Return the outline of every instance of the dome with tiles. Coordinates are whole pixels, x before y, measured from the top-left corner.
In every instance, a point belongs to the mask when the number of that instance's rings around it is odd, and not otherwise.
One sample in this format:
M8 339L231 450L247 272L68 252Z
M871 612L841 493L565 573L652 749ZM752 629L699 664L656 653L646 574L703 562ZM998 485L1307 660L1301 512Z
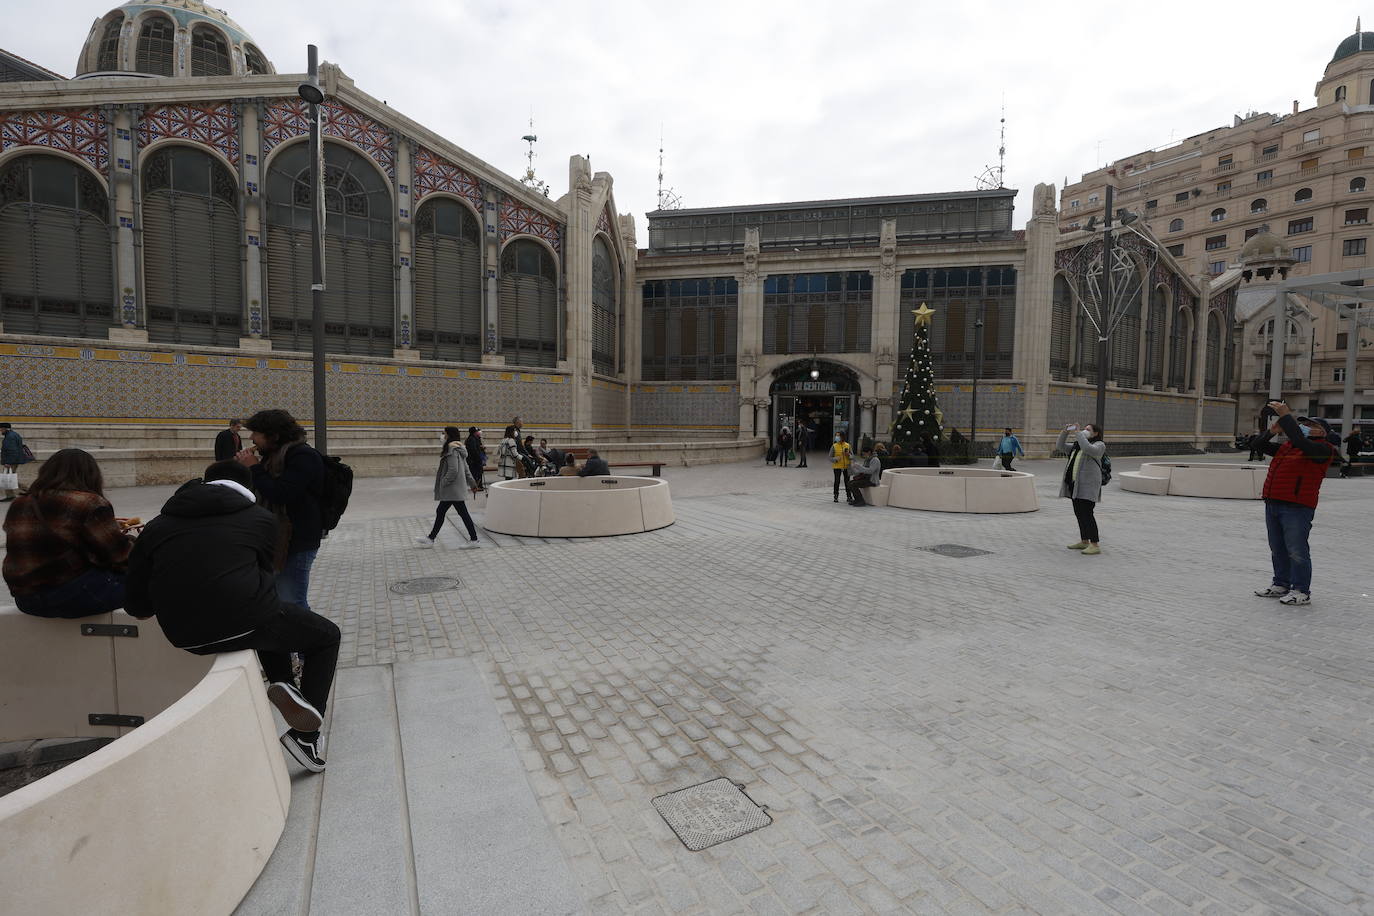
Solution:
M134 77L187 77L244 76L276 73L253 39L223 11L206 5L198 0L131 0L94 22L77 63L76 78L119 76Z
M1366 31L1360 31L1358 20L1355 32L1343 40L1338 46L1331 62L1334 63L1343 59L1365 51L1374 51L1374 32Z

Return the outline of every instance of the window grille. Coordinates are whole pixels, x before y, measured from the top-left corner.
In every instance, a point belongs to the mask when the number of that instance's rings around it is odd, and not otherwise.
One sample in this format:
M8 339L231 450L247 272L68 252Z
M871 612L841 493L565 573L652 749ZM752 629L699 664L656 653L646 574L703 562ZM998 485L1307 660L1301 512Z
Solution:
M1188 389L1189 375L1189 367L1191 363L1191 307L1185 306L1175 311L1169 335L1170 347L1170 360L1169 385L1182 391Z
M904 378L912 347L914 328L911 311L924 302L937 312L932 319L929 337L933 368L937 378L972 378L975 366L975 323L981 302L984 322L983 346L984 356L981 378L1010 378L1015 332L1015 306L1016 272L1010 265L966 268L911 269L905 272L901 280L901 307L898 318L898 387Z
M8 333L104 338L115 317L111 243L107 222L108 199L97 181L85 169L55 156L31 155L14 158L0 170L0 317Z
M232 68L228 45L225 39L214 27L207 25L198 25L192 30L191 41L191 76L223 76L232 74Z
M646 380L706 380L735 378L738 331L738 284L734 278L716 277L650 281L643 284L642 378Z
M1216 315L1211 315L1207 323L1206 360L1205 394L1209 396L1217 396L1221 388L1222 369L1221 360L1222 353L1220 324Z
M872 276L868 271L806 274L770 275L765 279L763 316L764 326L764 352L769 354L866 352L871 348Z
M1156 286L1151 293L1151 301L1146 332L1146 347L1147 361L1143 379L1144 383L1162 387L1164 383L1164 360L1166 343L1165 324L1167 319L1169 298L1167 290L1162 286Z
M148 309L147 328L150 340L202 345L237 347L240 338L243 291L236 181L227 169L210 155L194 148L174 146L155 151L143 165L143 238L145 291Z
M1053 287L1051 336L1050 344L1051 376L1059 380L1067 380L1072 375L1070 364L1072 345L1071 337L1075 304L1070 285L1066 277L1062 273L1055 276Z
M526 239L516 239L502 251L498 299L502 351L508 364L552 367L556 365L560 351L559 333L558 267L553 255L539 243Z
M105 24L98 48L96 70L102 72L119 70L119 45L120 35L124 20L123 15L116 15Z
M175 26L171 19L162 15L153 15L144 20L136 48L135 71L158 76L173 76Z
M392 355L395 285L390 194L382 177L366 159L339 144L324 143L325 261L328 277L323 298L325 344L330 353ZM279 152L270 165L267 180L267 286L271 337L281 349L311 350L311 213L313 196L309 178L309 144L297 143Z
M250 74L265 75L270 72L265 59L259 50L253 44L245 44L244 49L246 70Z
M483 316L483 287L480 225L467 206L447 198L431 198L420 206L415 219L416 241L413 262L415 299L413 316L416 346L426 359L480 362L482 348Z
M592 273L592 355L594 371L606 375L615 375L617 368L616 364L618 317L618 286L614 260L604 239L597 235L593 242Z

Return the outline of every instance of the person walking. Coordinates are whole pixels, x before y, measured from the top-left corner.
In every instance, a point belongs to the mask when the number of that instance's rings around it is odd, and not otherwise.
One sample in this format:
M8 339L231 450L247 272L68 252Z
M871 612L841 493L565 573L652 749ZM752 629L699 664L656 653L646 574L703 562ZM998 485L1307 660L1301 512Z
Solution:
M9 422L0 422L0 471L6 474L18 474L18 466L31 460L30 454L24 445L23 437L12 426ZM6 487L1 501L6 502L16 499L17 488ZM15 479L17 485L17 475Z
M1262 491L1273 574L1269 587L1255 590L1256 596L1277 598L1286 606L1310 604L1312 571L1309 538L1320 489L1328 468L1340 456L1324 425L1307 417L1295 418L1286 402L1274 401L1268 404L1278 419L1259 439L1258 448L1272 458ZM1273 439L1281 431L1288 440L1279 444Z
M214 447L215 461L232 460L242 449L240 430L242 426L242 420L236 418L228 420L228 427L217 434Z
M1011 428L1005 428L1003 437L998 446L998 456L1005 471L1013 471L1012 462L1015 457L1024 457L1024 452L1018 438L1013 433Z
M799 469L808 467L807 458L808 451L814 447L814 429L810 424L809 420L804 419L798 422L796 442L799 460L796 466Z
M1067 546L1073 550L1081 550L1084 555L1100 555L1099 532L1094 513L1096 503L1101 500L1103 474L1102 461L1107 451L1101 429L1094 424L1086 424L1081 428L1075 424L1070 424L1061 431L1055 446L1056 451L1063 451L1071 434L1075 438L1064 473L1059 496L1065 498L1070 498L1079 527L1080 541Z
M833 443L829 453L833 476L833 501L837 503L840 486L842 479L845 489L847 502L852 502L852 497L850 493L850 475L849 471L852 455L851 447L845 440L845 433L837 433L833 438Z
M103 493L103 477L97 461L83 449L61 449L47 459L25 495L17 498L9 508L3 524L6 546L2 575L19 611L35 616L68 619L109 612L124 606L126 565L133 542L114 515L112 506Z
M788 467L789 456L794 446L794 440L793 435L789 427L783 426L780 430L778 438L778 467Z
M204 479L192 480L178 489L136 542L128 563L126 610L139 620L155 616L169 642L195 655L208 655L245 649L255 649L269 682L267 695L290 728L279 741L296 761L313 773L325 770L319 731L334 677L341 637L338 626L319 614L281 600L273 572L278 522L270 511L255 504L251 471L235 460L217 462L206 469ZM291 653L302 656L300 686L296 687Z
M307 443L304 430L290 413L281 409L258 410L245 424L250 431L253 448L242 449L234 458L250 470L255 491L261 504L273 512L279 522L275 566L277 572L277 592L282 601L310 610L308 595L311 570L323 537L323 525L320 504L324 483L324 464L321 454Z
M521 461L519 451L518 429L512 424L505 428L503 437L498 447L497 458L497 470L503 480L510 480L520 477Z
M1341 471L1341 477L1348 477L1350 471L1359 459L1359 454L1364 444L1360 429L1354 428L1344 440L1347 453L1347 460Z
M464 445L466 451L469 470L477 484L477 489L480 493L485 490L484 477L487 456L480 432L475 426L470 426Z
M470 492L474 494L478 491L477 481L472 475L467 452L461 441L462 434L458 427L448 426L444 429L445 438L434 484L434 497L438 503L433 526L428 536L417 536L416 541L424 548L432 548L442 527L445 516L450 508L455 509L465 525L471 546L478 547L478 535L466 505L466 494Z

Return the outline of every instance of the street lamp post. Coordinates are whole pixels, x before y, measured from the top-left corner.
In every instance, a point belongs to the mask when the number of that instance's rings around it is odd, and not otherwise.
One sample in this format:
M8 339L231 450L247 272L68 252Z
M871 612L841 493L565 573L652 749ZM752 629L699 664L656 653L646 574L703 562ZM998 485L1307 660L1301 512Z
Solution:
M1114 192L1112 185L1108 184L1105 189L1105 204L1103 234L1103 280L1101 313L1104 317L1113 315L1113 237L1112 228ZM1095 428L1100 432L1105 423L1106 383L1108 367L1110 326L1105 319L1098 329L1097 387L1096 398Z
M321 125L319 105L325 100L319 83L317 47L311 43L308 47L308 81L298 87L298 96L309 104L310 116L310 159L312 254L312 329L314 444L319 453L328 454L324 322L322 295L325 288L323 238L324 210Z
M980 300L977 307L977 315L974 325L975 334L974 341L975 358L971 399L970 454L976 463L978 457L976 448L977 436L977 407L978 383L983 370L984 348L985 302Z

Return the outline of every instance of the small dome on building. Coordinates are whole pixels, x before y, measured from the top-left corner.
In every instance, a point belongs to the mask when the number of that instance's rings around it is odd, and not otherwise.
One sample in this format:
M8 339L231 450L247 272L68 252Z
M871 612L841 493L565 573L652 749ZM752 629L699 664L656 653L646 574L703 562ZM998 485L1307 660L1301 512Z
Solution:
M1255 235L1243 246L1240 256L1242 264L1257 260L1270 260L1287 259L1292 256L1289 247L1266 227Z
M76 79L115 75L147 77L239 76L275 73L275 69L249 35L223 11L205 5L201 0L131 0L95 21L77 62Z
M1331 62L1334 63L1343 59L1365 51L1374 51L1374 32L1359 30L1359 23L1357 19L1357 28L1355 32L1343 40L1338 46Z

